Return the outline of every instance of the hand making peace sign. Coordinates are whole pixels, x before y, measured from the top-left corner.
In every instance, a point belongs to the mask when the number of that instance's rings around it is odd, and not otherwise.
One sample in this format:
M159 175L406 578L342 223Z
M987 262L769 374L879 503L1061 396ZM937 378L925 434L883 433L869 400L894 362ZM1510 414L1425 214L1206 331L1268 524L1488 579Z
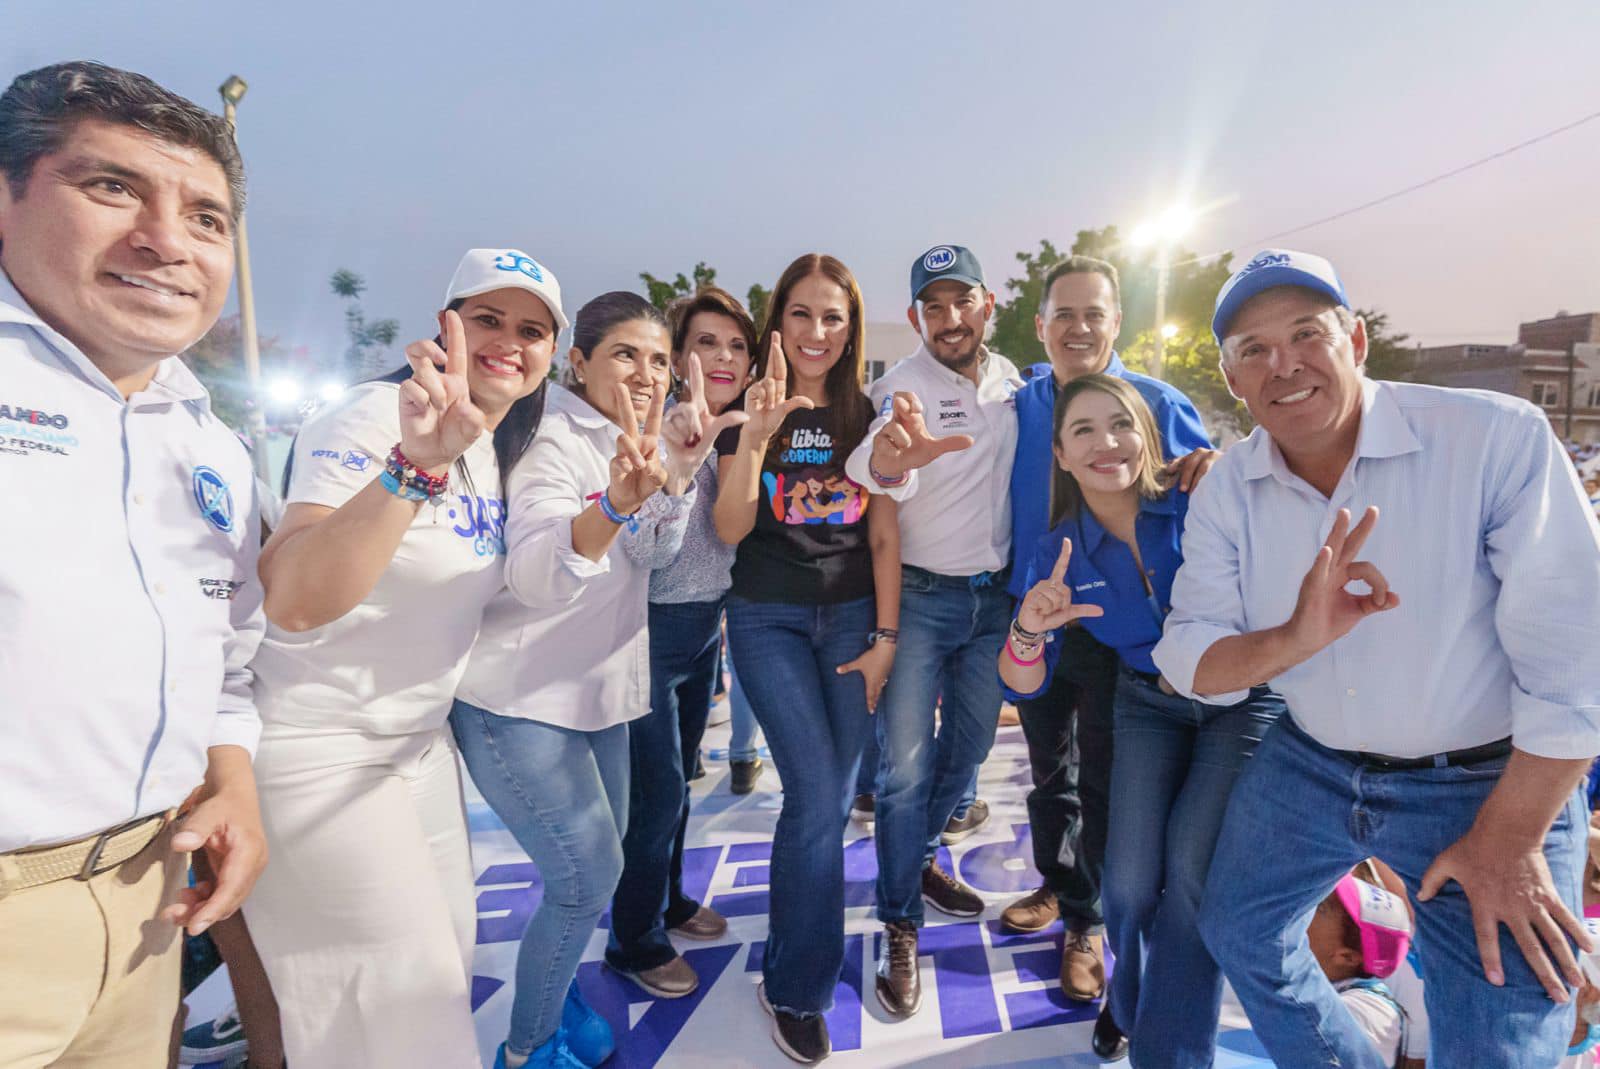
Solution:
M662 436L667 451L666 466L669 492L681 493L708 457L718 436L726 429L746 423L751 417L745 412L731 409L713 418L705 400L705 382L702 365L698 355L691 353L688 358L688 373L685 395L666 416Z
M1025 630L1038 633L1052 631L1077 619L1102 616L1104 611L1101 605L1074 603L1070 585L1065 581L1072 550L1070 538L1064 538L1060 553L1049 577L1035 584L1028 592L1019 608L1017 622Z
M620 381L614 385L616 411L622 419L622 432L617 438L616 452L609 465L610 483L606 493L613 507L623 514L632 514L664 484L667 478L659 446L665 390L660 382L653 384L651 402L642 431L634 421L634 406L629 388Z
M970 448L975 442L971 436L962 434L936 438L930 434L926 425L920 400L912 393L901 391L893 395L891 418L874 437L870 467L875 473L895 478L913 469L920 468L945 454Z
M1399 606L1399 595L1390 591L1387 580L1372 563L1354 559L1378 521L1379 509L1372 505L1352 531L1350 525L1351 515L1348 509L1340 509L1331 531L1301 585L1295 609L1289 622L1299 644L1310 654L1322 649L1347 633L1364 617ZM1366 582L1372 590L1364 595L1352 594L1344 588L1357 579Z
M745 395L745 411L748 417L744 433L763 443L770 439L790 413L801 408L815 408L814 403L805 396L787 397L787 362L783 351L781 333L774 331L771 336L766 374L750 386Z
M464 327L458 314L450 309L439 316L444 349L433 340L419 340L407 346L404 353L412 369L412 377L400 385L399 408L402 453L416 466L433 474L441 474L483 434L486 423L484 414L471 402L468 384L468 360Z

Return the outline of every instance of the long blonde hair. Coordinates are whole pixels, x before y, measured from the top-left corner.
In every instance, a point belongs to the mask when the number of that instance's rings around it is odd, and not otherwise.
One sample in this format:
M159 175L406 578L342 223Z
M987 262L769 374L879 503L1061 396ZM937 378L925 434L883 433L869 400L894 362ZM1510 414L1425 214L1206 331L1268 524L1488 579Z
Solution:
M1136 388L1123 379L1103 373L1094 373L1075 379L1057 390L1054 404L1052 450L1059 444L1068 409L1076 398L1089 391L1099 391L1114 398L1131 417L1143 440L1142 464L1134 486L1142 499L1158 499L1167 493L1159 479L1164 466L1160 434L1151 410ZM1053 528L1069 515L1078 516L1083 508L1083 494L1075 478L1055 459L1051 493L1050 522Z

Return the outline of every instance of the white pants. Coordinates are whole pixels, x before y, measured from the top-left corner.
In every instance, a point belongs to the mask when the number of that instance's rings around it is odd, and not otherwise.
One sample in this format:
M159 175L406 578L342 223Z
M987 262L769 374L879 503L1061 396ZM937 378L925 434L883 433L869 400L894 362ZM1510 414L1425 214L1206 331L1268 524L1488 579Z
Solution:
M280 1008L287 1061L298 1069L381 1067L385 1069L478 1069L480 1062L469 1004L476 921L473 875L456 752L447 727L427 734L392 736L268 725L259 745L255 766L270 859L244 910Z

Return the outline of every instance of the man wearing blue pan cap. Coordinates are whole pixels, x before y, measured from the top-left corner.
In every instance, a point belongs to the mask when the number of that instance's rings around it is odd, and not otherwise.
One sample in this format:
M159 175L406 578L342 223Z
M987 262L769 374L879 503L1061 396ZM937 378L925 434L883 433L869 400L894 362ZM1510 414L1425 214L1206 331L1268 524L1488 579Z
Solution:
M1259 424L1254 434L1225 454L1193 495L1167 629L1153 656L1170 684L1189 696L1224 705L1263 683L1283 694L1290 711L1266 737L1235 788L1210 873L1201 929L1273 1060L1282 1066L1337 1065L1377 1069L1384 1063L1316 965L1305 932L1316 905L1361 858L1379 856L1400 874L1413 898L1431 1028L1430 1066L1549 1067L1563 1056L1573 1027L1574 941L1589 942L1577 918L1586 820L1579 786L1600 745L1600 531L1559 443L1535 406L1500 394L1370 380L1363 372L1369 340L1328 260L1300 252L1270 249L1249 260L1220 292L1213 323L1228 384Z

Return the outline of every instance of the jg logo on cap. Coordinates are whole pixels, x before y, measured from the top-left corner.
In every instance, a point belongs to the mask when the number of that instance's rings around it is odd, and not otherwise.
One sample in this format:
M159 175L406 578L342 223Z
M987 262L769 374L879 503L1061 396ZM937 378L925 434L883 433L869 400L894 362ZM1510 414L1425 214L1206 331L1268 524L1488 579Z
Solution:
M911 298L914 303L927 286L936 281L952 280L961 282L968 286L982 286L983 282L981 267L975 255L968 248L952 245L938 245L928 250L914 263L911 274Z
M570 327L562 308L559 282L550 270L519 249L478 249L469 250L462 258L450 282L444 302L447 307L454 300L506 288L520 288L532 292L547 305L559 330L564 331Z

